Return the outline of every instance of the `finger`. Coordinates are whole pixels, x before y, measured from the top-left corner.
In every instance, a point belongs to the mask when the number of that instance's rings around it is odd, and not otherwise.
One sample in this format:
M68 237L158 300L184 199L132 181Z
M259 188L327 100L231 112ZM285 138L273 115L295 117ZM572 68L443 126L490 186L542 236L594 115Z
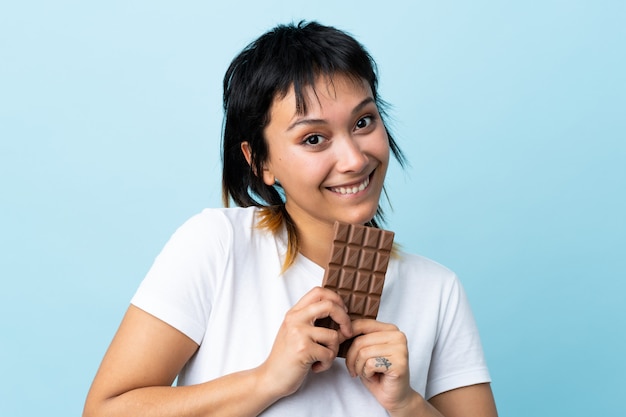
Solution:
M361 376L367 379L371 379L375 374L388 373L393 372L392 368L395 364L390 360L394 359L389 355L382 355L368 358L364 364L361 372Z
M293 307L294 309L298 309L317 302L324 300L330 300L336 304L342 306L347 312L347 308L346 308L342 298L335 292L326 288L318 287L314 287L301 298Z
M315 287L307 293L292 307L291 312L303 311L311 317L307 318L312 320L312 324L315 324L315 320L329 317L335 321L339 326L340 331L346 339L352 337L352 322L348 313L348 309L339 294L326 288L319 287ZM335 308L327 302L331 302L340 308ZM319 304L316 308L310 308L314 304Z
M356 348L351 347L347 354L347 364L350 363L349 359L350 351L358 351L360 346L365 346L366 344L389 343L396 338L392 338L387 334L383 334L381 333L398 332L400 331L395 325L371 319L356 319L351 322L353 336L357 336L353 344L356 343ZM372 338L369 337L365 338L361 336L378 335L379 336Z
M333 346L328 346L323 343L317 342L312 344L309 348L309 361L310 367L313 372L321 372L327 370L332 366L333 362L336 357L338 349L338 345L336 341L329 343ZM324 329L330 332L337 334L335 330Z
M352 323L352 327L355 335L368 334L376 332L389 331L393 331L398 330L397 326L393 325L393 324L381 322L373 319L355 319Z
M337 308L333 308L326 317L330 317L335 323L339 325L339 331L343 337L342 341L352 337L355 334L352 325L352 321L346 310L338 306ZM325 318L323 317L317 317L320 318Z
M397 355L397 349L392 346L384 344L377 344L355 349L357 350L350 349L346 362L350 373L353 377L358 376L369 378L375 373L376 365L376 358L384 358L384 360L380 359L378 362L382 365L387 364L386 370L391 367L394 361L392 359Z
M284 331L278 346L281 353L275 356L284 366L285 361L292 363L297 363L302 367L307 369L311 367L317 362L323 362L323 368L327 368L334 359L336 357L341 339L339 334L336 330L305 325L294 326L288 325Z
M408 352L403 346L395 344L376 344L360 349L354 361L353 369L351 371L353 376L360 376L366 378L370 378L376 374L383 374L399 376L405 373L408 369Z
M342 299L338 294L328 289L318 288L319 291L312 290L308 293L293 307L291 311L295 316L300 317L313 325L316 320L329 317L339 325L339 331L342 335L344 339L350 338L354 334L352 330L352 322L348 314Z
M339 344L352 336L351 325L349 317L341 307L328 300L324 300L308 306L299 310L291 310L287 312L284 319L282 328L284 328L286 333L294 337L299 338L303 337L331 348L336 356ZM339 330L315 326L316 319L329 316L341 323ZM302 349L306 349L306 345L302 345Z
M314 342L323 346L327 348L332 351L334 356L336 356L340 345L345 339L340 333L335 330L330 329L322 327L313 327L311 331L310 337Z
M350 374L354 377L359 375L364 377L364 369L366 368L367 362L373 358L380 357L389 358L394 356L394 348L385 344L370 345L368 346L362 347L358 345L353 345L358 341L356 339L355 341L349 350L346 356L346 365Z
M355 352L369 346L378 345L398 345L402 347L406 346L407 342L405 334L398 330L391 330L389 331L382 331L366 334L362 334L357 337L353 344Z
M346 356L346 365L351 375L354 376L359 375L364 364L367 360L373 357L393 354L401 357L408 356L408 350L406 336L400 330L391 330L387 331L380 331L363 335L356 337ZM390 328L388 325L383 328ZM362 330L362 327L358 327Z
M316 320L328 317L332 318L340 327L347 337L351 337L352 333L352 324L349 316L343 307L330 300L322 300L307 306L294 313L307 319L305 320L313 325Z

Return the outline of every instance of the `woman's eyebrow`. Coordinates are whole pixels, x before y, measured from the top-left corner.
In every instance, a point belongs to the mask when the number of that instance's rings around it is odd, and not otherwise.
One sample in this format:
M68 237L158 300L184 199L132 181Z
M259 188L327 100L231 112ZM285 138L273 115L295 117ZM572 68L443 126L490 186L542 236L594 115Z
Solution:
M370 103L374 103L374 101L373 97L367 97L352 110L352 115L355 115L363 110L363 108L370 104Z
M298 126L305 125L312 125L327 124L326 120L320 119L309 119L303 118L305 119L300 119L290 125L285 131L289 131L293 129Z
M328 124L324 119L310 119L304 118L296 121L287 127L286 131L289 131L298 126L305 125L311 125ZM363 110L363 108L371 103L375 102L373 97L367 97L362 101L352 110L351 114L355 115Z

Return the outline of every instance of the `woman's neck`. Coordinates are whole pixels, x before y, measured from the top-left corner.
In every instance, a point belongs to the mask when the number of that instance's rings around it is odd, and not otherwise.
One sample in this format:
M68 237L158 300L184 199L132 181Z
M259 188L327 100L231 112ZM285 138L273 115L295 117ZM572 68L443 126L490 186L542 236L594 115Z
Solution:
M325 267L328 262L330 254L333 237L333 225L315 221L309 222L301 221L296 224L300 249L300 253L304 256L320 266Z

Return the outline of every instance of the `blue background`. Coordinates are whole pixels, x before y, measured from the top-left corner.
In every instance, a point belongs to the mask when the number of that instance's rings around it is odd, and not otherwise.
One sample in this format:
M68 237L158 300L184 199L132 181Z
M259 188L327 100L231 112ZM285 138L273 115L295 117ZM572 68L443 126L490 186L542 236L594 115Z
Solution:
M393 105L391 127L412 165L404 171L393 165L387 182L393 207L387 225L406 249L424 254L454 269L463 281L475 311L494 382L493 386L501 416L612 415L621 414L626 368L626 193L626 3L622 1L393 1L319 1L306 4L279 0L203 2L123 1L90 2L3 2L0 8L0 320L0 416L79 416L91 380L137 285L174 228L205 206L220 206L221 78L229 62L243 46L274 24L311 18L349 31L366 45L379 64L382 96Z

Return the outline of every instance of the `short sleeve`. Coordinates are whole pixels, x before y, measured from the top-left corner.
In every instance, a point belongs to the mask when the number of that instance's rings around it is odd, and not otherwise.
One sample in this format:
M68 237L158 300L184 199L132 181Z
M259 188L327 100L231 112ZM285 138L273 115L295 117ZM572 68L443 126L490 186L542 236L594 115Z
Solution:
M218 211L205 210L187 221L173 234L156 259L132 299L132 304L179 330L199 345L202 341L211 310L211 299L214 292L215 279L223 271L226 260L226 249L232 236L232 230L223 215Z
M481 383L490 382L490 377L484 356L478 330L467 297L456 275L450 284L447 296L441 302L440 320L437 331L437 337L433 351L426 392L426 398L430 398L440 393L465 386Z

